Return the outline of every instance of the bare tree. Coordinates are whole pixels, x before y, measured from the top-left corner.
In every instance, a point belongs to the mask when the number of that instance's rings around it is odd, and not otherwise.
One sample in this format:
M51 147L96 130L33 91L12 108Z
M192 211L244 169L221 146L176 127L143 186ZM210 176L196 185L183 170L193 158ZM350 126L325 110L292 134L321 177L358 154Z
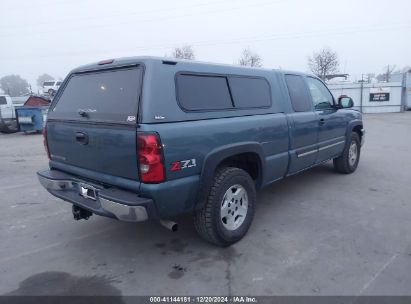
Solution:
M194 60L195 58L194 52L192 46L188 45L183 45L185 46L175 48L172 54L172 57L182 59Z
M30 87L29 83L18 75L9 75L2 77L0 80L0 88L7 94L13 97L15 96L19 96L24 95L30 93Z
M37 86L41 87L45 81L53 80L54 78L54 77L46 73L45 73L41 75L37 78L37 81L36 79Z
M262 60L260 56L256 53L252 51L248 48L247 48L243 50L241 58L240 58L238 63L243 66L258 67L262 67Z
M339 62L338 57L336 52L329 48L323 48L318 52L314 52L312 56L308 58L308 66L310 71L325 81L327 75L338 72Z

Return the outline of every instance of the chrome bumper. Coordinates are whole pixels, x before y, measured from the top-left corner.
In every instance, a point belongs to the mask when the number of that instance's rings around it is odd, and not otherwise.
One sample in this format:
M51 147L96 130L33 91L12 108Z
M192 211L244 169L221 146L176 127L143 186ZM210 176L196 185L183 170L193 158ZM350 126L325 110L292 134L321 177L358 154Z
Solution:
M133 222L144 221L148 219L148 215L145 207L139 206L130 206L119 203L109 200L105 198L99 198L101 205L104 210L113 214L118 220L125 221L129 221Z
M38 172L38 177L42 186L55 196L95 213L104 216L113 217L121 221L136 222L148 220L147 204L152 205L152 200L144 198L138 197L135 193L131 193L120 189L105 189L97 187L86 182L69 178L64 178L66 174L58 171L54 174L49 174L56 172L51 170ZM91 193L83 189L91 191L94 195L88 195ZM125 204L124 201L126 201L131 204Z

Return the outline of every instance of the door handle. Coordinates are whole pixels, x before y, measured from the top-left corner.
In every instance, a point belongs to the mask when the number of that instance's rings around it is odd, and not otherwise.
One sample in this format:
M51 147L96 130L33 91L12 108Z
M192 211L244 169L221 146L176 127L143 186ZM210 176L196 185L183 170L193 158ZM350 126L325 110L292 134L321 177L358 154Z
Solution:
M78 141L80 143L85 145L88 144L88 135L82 132L76 132L75 137L77 142Z
M325 124L325 120L326 119L322 118L320 119L319 120L319 125L324 125Z

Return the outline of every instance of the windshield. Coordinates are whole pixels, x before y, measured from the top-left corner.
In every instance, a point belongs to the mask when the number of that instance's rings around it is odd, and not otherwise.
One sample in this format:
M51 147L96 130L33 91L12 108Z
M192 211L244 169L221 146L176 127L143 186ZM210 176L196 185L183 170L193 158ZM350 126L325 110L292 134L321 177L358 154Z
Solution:
M56 115L66 117L82 119L112 121L129 122L135 122L137 113L137 109L142 75L142 68L132 68L77 74L72 75L65 87L62 87L63 91L55 105L53 111Z

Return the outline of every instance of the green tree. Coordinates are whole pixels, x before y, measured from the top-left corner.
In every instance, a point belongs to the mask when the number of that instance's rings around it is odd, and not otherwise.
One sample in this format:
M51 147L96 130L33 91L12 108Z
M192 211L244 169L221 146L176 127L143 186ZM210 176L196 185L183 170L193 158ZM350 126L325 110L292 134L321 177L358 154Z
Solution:
M13 97L15 96L19 96L24 95L30 93L30 87L29 83L18 75L9 75L2 77L0 80L0 88L7 94Z
M36 84L37 82L37 86L41 87L45 81L54 80L54 77L46 73L45 73L41 75L37 78Z

